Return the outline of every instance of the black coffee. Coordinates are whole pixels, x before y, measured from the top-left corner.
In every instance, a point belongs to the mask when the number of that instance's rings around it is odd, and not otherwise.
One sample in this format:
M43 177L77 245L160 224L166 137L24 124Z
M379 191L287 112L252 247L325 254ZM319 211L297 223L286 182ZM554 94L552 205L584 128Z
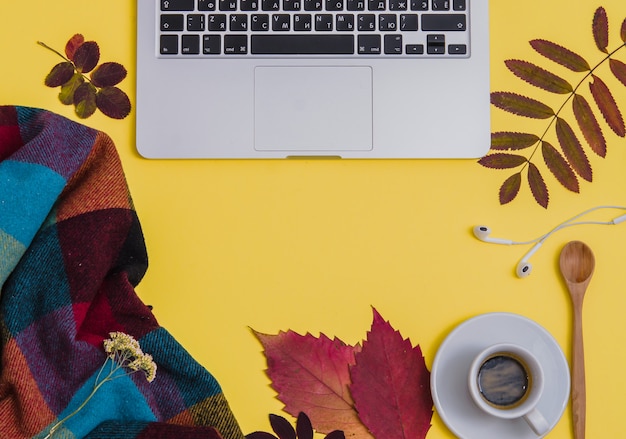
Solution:
M490 404L498 408L506 409L515 407L521 403L525 398L530 388L530 380L529 375L521 361L508 354L496 354L487 359L480 367L478 375L478 384L479 390L483 398Z

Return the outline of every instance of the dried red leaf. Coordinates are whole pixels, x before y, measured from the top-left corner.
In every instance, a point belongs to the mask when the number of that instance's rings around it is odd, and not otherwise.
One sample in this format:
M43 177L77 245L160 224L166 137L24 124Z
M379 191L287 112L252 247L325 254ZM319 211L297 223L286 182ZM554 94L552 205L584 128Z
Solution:
M514 114L531 118L540 119L546 119L554 116L554 111L548 106L534 99L510 92L493 92L491 95L491 103L501 109Z
M343 431L339 430L336 430L329 433L329 434L325 436L325 439L345 439L345 435Z
M116 87L106 87L99 90L96 96L96 102L98 109L107 116L116 119L123 119L130 114L131 104L127 95L120 89Z
M261 431L256 431L254 432L246 435L245 438L248 439L278 439L273 435L269 433Z
M349 388L351 383L349 366L355 363L354 354L360 350L360 346L349 346L336 338L332 340L322 334L317 338L309 334L303 336L289 330L273 336L254 332L263 346L268 365L267 374L272 382L272 387L278 392L278 397L285 405L285 411L295 417L301 412L307 413L316 430L325 433L338 429L343 430L349 437L357 439L373 438L359 420Z
M376 438L393 439L416 439L425 438L431 424L433 402L429 386L430 373L427 368L419 346L413 348L410 341L403 339L400 333L396 331L374 309L374 318L372 326L363 345L363 350L355 355L356 364L350 368L352 380L351 390L360 419Z
M571 191L577 193L579 192L579 183L576 175L569 164L556 148L555 148L549 143L543 140L542 145L542 153L544 161L548 168L559 182L566 188Z
M540 39L530 40L531 46L539 53L545 57L575 72L580 72L589 71L590 67L586 60L579 55L568 49L555 43L545 40Z
M509 177L505 180L500 188L499 193L499 199L501 206L508 203L515 199L519 192L521 185L521 172L517 172Z
M539 137L533 134L514 132L496 132L491 134L491 150L521 150L532 146L537 143L540 139Z
M542 207L547 208L549 201L549 196L548 189L538 168L533 163L529 163L528 171L528 175L527 175L531 192L536 202Z
M616 102L607 86L601 79L594 75L592 75L593 81L589 84L592 95L602 114L605 120L609 126L618 136L623 137L626 135L626 129L622 115L618 107Z
M311 422L309 418L305 413L301 412L298 416L296 423L296 427L297 435L298 439L313 439L314 436L313 429Z
M127 76L127 71L123 65L115 62L106 62L96 67L91 73L90 76L93 84L98 87L107 87L114 86L121 82Z
M70 62L65 61L58 64L54 66L50 72L46 77L44 82L46 86L54 88L62 85L66 83L71 79L75 72L74 65Z
M601 157L605 157L607 148L606 142L600 126L588 102L583 96L576 94L573 99L572 105L574 114L578 123L579 127L591 149Z
M625 18L621 25L620 34L621 40L626 43L626 20Z
M572 86L564 79L532 63L526 61L513 59L511 60L506 60L505 64L510 71L523 80L537 87L553 93L562 94L570 94L573 90Z
M100 53L98 44L93 41L87 41L82 44L75 50L73 61L78 71L84 73L88 73L96 67L100 58Z
M611 58L609 61L610 68L615 77L623 84L626 85L626 64L619 60Z
M605 10L603 7L599 7L595 12L593 19L592 26L592 31L597 48L603 52L608 53L607 49L609 41L608 24L608 18Z
M66 44L65 49L65 53L68 59L74 60L75 53L77 48L84 43L84 38L82 34L76 34L70 38Z
M296 432L292 425L284 418L281 416L270 414L269 419L272 430L275 432L279 439L296 439Z
M563 118L557 118L556 125L556 130L557 138L565 156L575 172L584 179L590 182L592 181L592 170L590 164L581 144L570 125Z
M497 169L508 169L517 167L522 165L526 163L527 159L525 157L517 155L504 153L494 153L485 156L480 159L478 163L488 168Z

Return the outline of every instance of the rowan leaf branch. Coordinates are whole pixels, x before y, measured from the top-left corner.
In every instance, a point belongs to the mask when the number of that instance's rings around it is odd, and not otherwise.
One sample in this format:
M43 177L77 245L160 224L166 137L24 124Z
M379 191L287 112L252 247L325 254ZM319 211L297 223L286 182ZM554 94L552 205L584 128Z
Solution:
M592 34L596 47L604 56L593 66L583 57L574 51L554 42L542 39L530 40L531 47L546 59L582 76L574 83L537 64L523 60L511 59L505 61L506 67L518 78L546 92L563 95L563 103L556 110L538 99L507 91L491 92L491 102L495 107L517 116L548 121L544 131L538 134L509 131L493 132L491 138L491 147L489 153L477 162L484 167L501 170L516 170L500 185L499 200L502 205L512 202L518 195L525 176L535 202L544 208L548 208L550 195L547 183L538 164L541 160L548 171L563 187L572 192L580 193L580 180L592 182L593 172L588 152L605 159L607 152L606 130L621 138L626 137L626 125L614 93L605 80L601 79L600 68L608 64L609 71L622 85L626 86L626 64L616 57L624 54L626 45L626 18L622 23L620 30L621 44L609 52L609 25L607 13L603 6L595 10L592 22ZM550 134L555 135L558 146L553 146L548 140ZM586 84L589 92L583 91Z

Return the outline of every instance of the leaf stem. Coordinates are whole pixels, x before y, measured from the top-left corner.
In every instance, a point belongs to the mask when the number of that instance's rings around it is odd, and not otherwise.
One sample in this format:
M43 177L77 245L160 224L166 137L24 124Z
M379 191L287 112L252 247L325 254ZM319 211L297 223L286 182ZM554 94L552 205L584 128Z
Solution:
M74 62L55 49L49 46L45 43L41 41L37 41L37 44L51 51L56 54L62 58L67 62L71 63L74 67L74 70L80 74L87 82L92 83L91 79L87 76L81 72L78 71Z
M625 47L626 47L626 42L625 42L609 53L591 69L590 69L569 94L551 119L543 133L539 139L536 146L528 158L527 161L522 170L528 165L542 143L544 138L563 110L565 106L576 94L576 92L582 85L594 72L597 69L608 60L617 52Z

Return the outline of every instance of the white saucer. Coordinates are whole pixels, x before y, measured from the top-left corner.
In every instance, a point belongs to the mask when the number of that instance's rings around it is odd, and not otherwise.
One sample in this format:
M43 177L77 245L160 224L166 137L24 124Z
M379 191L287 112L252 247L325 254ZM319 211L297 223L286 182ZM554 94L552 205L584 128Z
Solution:
M463 439L537 439L538 437L523 419L503 420L486 414L476 407L467 388L467 377L472 360L482 350L492 344L507 342L518 344L530 351L539 359L545 375L545 383L544 393L537 407L547 420L551 430L555 427L567 406L570 389L570 378L568 364L560 347L554 338L542 327L533 321L519 315L507 313L489 313L472 318L459 325L449 334L441 345L434 359L431 374L431 390L436 410L443 421L456 436Z

